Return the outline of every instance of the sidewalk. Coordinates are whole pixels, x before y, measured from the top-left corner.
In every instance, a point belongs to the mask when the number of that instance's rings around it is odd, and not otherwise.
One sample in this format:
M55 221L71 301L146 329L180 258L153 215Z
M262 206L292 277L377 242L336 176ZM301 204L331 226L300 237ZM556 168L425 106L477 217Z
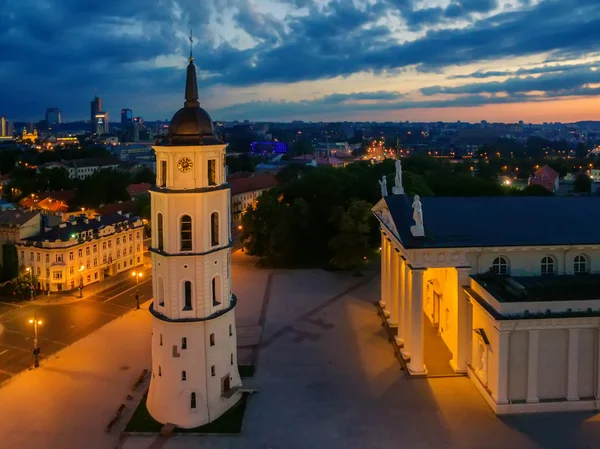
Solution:
M26 372L0 390L0 408L3 418L0 434L1 447L25 449L64 448L108 449L117 447L118 430L122 427L144 390L143 385L134 393L135 399L128 401L125 397L131 393L131 387L144 368L149 369L151 365L150 352L151 316L148 312L149 301L143 305L142 310L131 312L105 326L60 352L56 356L42 363L40 368ZM123 402L128 407L123 418L108 435L104 429Z
M132 279L131 274L134 271L141 269L146 276L151 275L151 265L144 263L144 265L110 277L100 282L96 282L90 285L84 287L83 298L79 298L79 291L77 288L66 292L62 294L53 293L49 296L45 295L39 295L33 300L34 304L47 305L59 305L72 303L106 290L129 279Z

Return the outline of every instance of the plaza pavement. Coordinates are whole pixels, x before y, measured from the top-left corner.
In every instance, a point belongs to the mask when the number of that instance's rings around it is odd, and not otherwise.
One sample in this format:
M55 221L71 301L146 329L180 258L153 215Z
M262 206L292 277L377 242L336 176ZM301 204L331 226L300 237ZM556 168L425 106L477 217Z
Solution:
M450 378L407 380L402 374L373 305L379 294L379 279L371 274L363 278L317 270L280 271L256 270L247 258L235 257L233 271L234 290L240 299L236 319L240 328L264 324L264 331L258 337L261 341L256 377L246 384L260 389L249 401L242 435L235 437L210 437L176 436L158 441L153 437L129 437L119 446L128 449L189 449L193 448L238 449L360 449L408 448L481 449L590 449L600 447L600 418L589 413L539 415L498 418L492 412L467 378ZM115 448L119 442L116 431L108 436L103 428L123 401L132 409L135 402L124 399L141 370L150 366L150 316L146 310L129 313L59 353L59 357L44 364L41 369L26 373L0 390L0 409L3 420L0 430L1 446L20 449ZM262 307L266 297L269 307Z

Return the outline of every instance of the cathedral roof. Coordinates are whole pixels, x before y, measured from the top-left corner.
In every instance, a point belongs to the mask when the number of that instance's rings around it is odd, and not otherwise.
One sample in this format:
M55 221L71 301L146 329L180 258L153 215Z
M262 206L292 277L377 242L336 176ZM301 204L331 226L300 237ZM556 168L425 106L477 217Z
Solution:
M497 197L421 197L425 237L413 237L410 229L415 223L413 218L412 197L405 195L387 195L384 200L400 239L406 248L508 247L515 246L572 245L600 244L600 234L597 229L597 224L600 220L600 196L565 197L521 197L517 196Z
M208 145L220 143L219 139L214 132L213 122L209 114L200 105L198 98L198 93L196 72L192 57L190 57L190 61L187 69L184 107L177 111L174 115L170 123L168 131L168 145L177 146L200 145Z

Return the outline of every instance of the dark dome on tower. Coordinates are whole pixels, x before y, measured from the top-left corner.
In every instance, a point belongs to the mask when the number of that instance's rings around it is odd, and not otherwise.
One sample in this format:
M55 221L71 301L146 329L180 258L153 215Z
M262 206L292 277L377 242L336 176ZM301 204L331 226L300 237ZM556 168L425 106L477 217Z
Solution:
M175 113L170 123L168 131L168 144L174 146L201 145L208 145L220 143L220 141L214 133L213 121L208 113L199 105L196 73L192 58L191 57L187 70L185 99L184 107Z

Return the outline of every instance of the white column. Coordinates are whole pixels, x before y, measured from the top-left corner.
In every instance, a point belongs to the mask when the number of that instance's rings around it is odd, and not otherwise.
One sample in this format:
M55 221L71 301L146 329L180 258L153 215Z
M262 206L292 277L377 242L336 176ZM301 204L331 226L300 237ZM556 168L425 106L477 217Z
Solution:
M389 310L390 314L388 318L388 325L394 328L398 326L398 312L399 270L399 255L395 248L391 244L390 257L390 292L389 301L387 305L387 310Z
M538 373L539 338L539 330L529 330L528 335L528 357L527 380L527 403L533 403L540 402L537 395Z
M384 316L386 319L390 317L390 309L392 298L393 292L392 283L393 271L391 266L393 249L389 238L386 238L385 245L386 243L386 249L385 264L386 268L385 272L386 286L386 290L385 305Z
M411 270L407 261L404 270L405 281L404 288L404 317L403 321L404 327L404 344L401 350L401 354L406 361L411 358L411 324L412 316L411 312L412 308L412 277Z
M568 346L568 364L567 387L567 401L574 401L579 400L578 391L578 360L579 338L579 329L569 329Z
M382 231L381 236L381 297L379 303L382 308L386 307L387 292L387 288L388 284L386 276L387 263L386 259L387 249L387 239L384 233Z
M411 269L412 284L411 325L411 359L408 367L411 375L426 375L427 371L424 362L424 349L423 326L423 299L424 293L423 282L425 269Z
M499 331L498 363L498 373L497 390L495 396L492 391L493 398L497 404L508 404L508 393L507 389L508 385L509 367L509 357L510 353L509 340L510 331Z
M469 286L470 282L470 267L460 267L455 270L457 270L457 282L458 286L457 299L457 305L456 340L457 338L456 350L450 362L451 366L455 372L466 372L466 365L468 354L471 349L468 344L468 340L469 335L472 331L472 325L469 319L467 310L468 302L467 296L462 286Z
M398 329L396 339L396 343L400 346L404 345L405 333L405 321L406 311L405 309L406 305L405 290L406 278L405 274L406 266L406 260L400 255L398 261L399 262L398 271L399 275L398 292Z

